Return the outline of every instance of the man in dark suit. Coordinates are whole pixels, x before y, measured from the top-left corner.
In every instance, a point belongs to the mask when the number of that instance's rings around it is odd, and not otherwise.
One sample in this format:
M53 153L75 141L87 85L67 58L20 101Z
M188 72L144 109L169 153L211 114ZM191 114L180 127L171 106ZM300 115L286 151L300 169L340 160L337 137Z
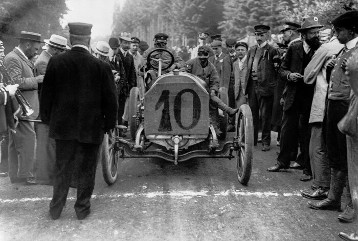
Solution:
M130 37L122 34L119 38L120 42L120 47L118 53L118 54L122 60L126 78L127 85L126 90L123 96L118 96L122 99L119 99L119 103L118 118L119 124L129 125L128 124L128 100L130 91L132 87L137 87L136 72L135 65L133 56L129 53L131 42L132 41Z
M291 44L288 49L280 69L281 78L287 82L283 94L284 100L280 147L280 153L277 159L277 163L275 166L268 168L268 171L276 172L282 169L289 168L292 154L297 146L297 140L299 141L302 158L300 165L304 168L302 177L299 179L302 181L307 181L312 179L312 175L309 157L309 144L310 136L309 119L314 90L314 85L306 85L303 81L304 70L310 61L314 53L320 47L319 34L319 30L322 26L318 21L318 17L307 17L298 31L301 32L302 41L297 41Z
M274 90L277 83L277 72L275 62L275 60L279 58L279 53L277 49L268 44L269 33L270 27L265 25L257 25L254 27L257 44L258 44L249 49L247 56L247 70L245 79L246 85L246 92L248 95L248 102L253 114L254 130L254 144L257 144L259 125L261 118L262 130L262 144L263 146L262 151L270 151L271 135L271 121L274 96Z
M73 47L67 52L51 58L48 64L42 89L40 114L43 122L50 125L50 137L56 139L56 158L55 179L53 189L53 196L50 206L50 214L53 219L58 219L65 204L73 174L77 177L77 199L74 207L79 220L84 219L90 212L90 200L94 187L98 153L100 145L103 139L104 133L115 127L117 108L117 94L115 89L114 78L109 64L97 59L89 53L88 49L92 25L83 23L69 23L70 41Z

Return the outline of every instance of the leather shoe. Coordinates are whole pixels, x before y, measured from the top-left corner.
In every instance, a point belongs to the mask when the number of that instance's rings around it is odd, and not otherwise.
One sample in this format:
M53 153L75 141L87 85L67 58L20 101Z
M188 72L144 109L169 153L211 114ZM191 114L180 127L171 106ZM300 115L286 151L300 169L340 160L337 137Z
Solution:
M355 211L353 207L349 205L346 205L346 207L343 213L341 213L338 217L338 218L340 222L349 223L353 222L355 218Z
M319 188L312 191L312 189L308 190L301 191L301 195L305 198L316 200L323 200L327 198L328 197L328 193L329 189L320 187Z
M301 170L304 168L296 162L294 162L290 165L290 169L296 169Z
M358 241L358 234L356 233L347 234L343 232L340 232L338 236L342 239L348 241Z
M8 173L6 172L0 172L0 177L8 177Z
M309 209L310 208L317 210L334 210L341 211L341 206L340 202L338 202L327 198L323 200L318 202L308 202Z
M304 182L312 180L312 176L307 174L302 174L301 178L300 176L300 181L303 181Z
M267 171L272 172L278 172L283 169L287 169L288 168L283 166L283 165L276 163L278 164L276 164L273 166L268 168Z
M91 212L89 208L88 210L81 212L76 212L76 213L78 220L82 220L86 218L90 213Z

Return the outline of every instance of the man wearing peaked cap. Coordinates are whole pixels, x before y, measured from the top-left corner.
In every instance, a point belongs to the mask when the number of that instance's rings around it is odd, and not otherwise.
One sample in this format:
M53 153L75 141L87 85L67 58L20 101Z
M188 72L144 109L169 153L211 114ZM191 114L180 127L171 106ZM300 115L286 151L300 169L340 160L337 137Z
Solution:
M36 172L36 183L41 184L51 185L54 179L55 157L55 140L48 137L49 129L48 125L40 123L38 124L36 123L35 127L37 139L35 168ZM49 39L43 40L46 44L46 49L43 51L41 53L35 62L35 75L45 75L48 63L53 56L57 56L65 51L67 47L67 39L61 36L53 34ZM39 99L41 96L42 84L38 84L39 95ZM41 119L40 115L38 118Z
M254 26L255 34L257 45L250 48L247 54L247 69L245 77L245 89L243 91L245 95L248 95L248 103L253 113L254 129L254 145L257 145L258 139L258 130L262 128L262 151L269 151L271 142L271 121L274 96L274 90L277 83L277 71L274 60L279 54L278 50L268 43L270 26L262 24ZM261 127L259 127L261 118Z
M300 35L298 31L297 30L302 26L298 24L293 22L285 22L285 24L280 31L283 35L283 40L284 44L289 45L290 45L294 42L300 40Z
M198 45L191 50L191 54L190 58L193 59L197 57L198 53L198 48L201 46L208 46L210 45L208 39L209 41L209 34L205 32L203 32L198 34ZM211 57L213 54L211 50L210 55Z
M129 53L133 56L137 79L137 87L139 88L141 97L144 96L145 87L143 78L139 77L139 70L141 66L140 66L143 62L143 58L141 54L139 52L139 47L140 39L136 37L132 37L131 39L132 39L131 47L129 51Z
M23 95L34 111L29 117L19 117L20 120L14 132L9 132L9 175L11 183L35 184L34 179L33 169L35 154L35 139L36 137L33 123L24 121L26 119L37 119L39 111L38 86L43 80L43 74L35 77L33 71L34 66L31 60L37 53L42 42L40 34L26 31L21 31L19 38L19 45L6 55L4 61L4 66L7 68L8 72L14 83L19 85Z
M297 153L297 143L299 142L300 150L302 158L296 160L299 165L303 168L303 173L300 179L302 181L308 181L312 179L312 173L309 155L309 141L311 136L309 122L310 111L314 92L314 85L306 85L303 81L304 70L312 58L315 52L320 47L319 31L322 27L317 17L305 17L298 31L301 33L302 40L291 44L288 49L280 69L281 79L286 82L286 93L284 99L280 146L280 153L277 158L277 162L275 166L268 168L268 171L276 172L282 169L290 167L292 153ZM297 135L291 133L299 133Z
M356 173L352 173L349 167L353 167L356 160L352 160L354 150L348 146L346 135L341 132L337 125L340 121L347 114L351 98L351 87L349 83L349 79L346 73L346 61L358 51L358 11L348 11L337 17L332 22L338 41L344 45L343 49L337 54L337 58L332 63L333 69L331 73L328 89L326 113L325 119L326 135L327 156L331 170L331 188L327 198L319 202L309 202L309 207L320 210L329 209L334 209L339 210L341 206L341 201L344 187L346 186L347 191L349 194L352 188L354 200L357 203L357 197L355 194L356 187L347 185L347 176L350 184L356 179ZM338 216L338 219L343 222L353 222L355 218L355 211L353 207L352 199L352 195L346 195L346 206L343 213Z
M114 128L116 123L117 99L113 75L109 64L99 60L90 54L89 49L90 37L92 25L84 23L69 23L70 41L73 46L71 50L51 58L46 70L41 97L41 116L43 123L48 124L50 128L49 134L56 142L56 165L53 189L53 197L50 204L50 215L52 219L58 219L65 205L72 177L76 178L77 199L74 207L79 220L86 218L90 213L90 200L94 189L97 158L100 145L103 139L104 133Z

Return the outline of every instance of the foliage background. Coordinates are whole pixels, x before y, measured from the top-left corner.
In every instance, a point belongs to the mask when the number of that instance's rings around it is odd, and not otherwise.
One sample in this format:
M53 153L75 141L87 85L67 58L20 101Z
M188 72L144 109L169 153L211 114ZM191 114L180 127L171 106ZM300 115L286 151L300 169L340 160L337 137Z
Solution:
M135 0L127 0L122 9L117 4L114 16L113 36L117 36L120 32L129 32L143 40L151 41L155 33L160 32L167 32L171 37L171 45L191 45L196 43L198 32L208 32L212 34L220 33L228 37L239 38L243 38L252 32L253 26L260 23L270 25L273 33L278 32L279 28L284 21L294 21L300 23L303 17L313 15L318 17L322 24L329 26L329 21L349 8L355 8L358 4L358 0L244 0Z

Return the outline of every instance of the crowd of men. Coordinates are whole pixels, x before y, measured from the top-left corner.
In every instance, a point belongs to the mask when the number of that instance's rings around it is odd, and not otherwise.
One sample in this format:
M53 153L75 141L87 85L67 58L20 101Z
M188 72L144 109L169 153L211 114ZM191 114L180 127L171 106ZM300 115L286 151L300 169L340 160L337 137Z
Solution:
M45 41L45 49L37 56L42 42L40 34L23 31L19 37L19 45L5 56L2 42L0 50L2 83L0 94L1 116L0 131L4 137L1 143L1 163L0 176L9 178L12 183L53 185L53 198L50 205L50 214L53 219L58 219L65 204L70 185L77 188L76 214L79 219L85 218L90 212L90 198L93 192L97 155L105 133L114 128L115 124L128 126L128 98L132 87L139 86L141 97L155 80L158 73L146 64L148 54L157 48L167 49L174 55L174 64L162 73L167 73L175 69L183 70L198 76L206 82L211 101L220 109L229 114L228 131L235 131L235 115L242 104L248 104L253 114L254 130L254 145L262 143L262 151L266 152L271 149L271 131L278 132L277 145L281 146L275 165L266 170L270 172L278 172L290 168L299 168L303 170L301 181L313 181L311 186L302 192L303 197L317 201L307 202L310 208L320 210L341 210L341 200L346 186L344 212L338 215L340 222L353 222L356 214L358 195L357 173L358 167L357 99L354 93L358 92L352 86L354 69L349 69L351 56L358 55L358 11L349 11L332 20L332 32L330 38L323 40L320 36L323 27L317 17L307 17L301 23L287 22L283 25L281 31L283 42L272 44L270 40L270 27L263 24L255 25L254 30L257 44L249 48L246 42L229 39L223 42L220 35L212 36L209 44L209 33L199 33L199 45L191 50L191 59L185 63L172 49L167 47L168 34L159 33L154 36L154 47L150 48L146 43L125 33L105 41L99 41L91 48L90 41L92 24L69 23L70 45L65 38L55 34ZM18 88L33 110L29 113L20 112L15 96ZM229 105L224 104L217 96L220 89L228 91ZM342 234L342 238L349 240L358 240L357 235ZM121 130L120 134L123 138L127 134ZM14 122L13 113L18 114Z

